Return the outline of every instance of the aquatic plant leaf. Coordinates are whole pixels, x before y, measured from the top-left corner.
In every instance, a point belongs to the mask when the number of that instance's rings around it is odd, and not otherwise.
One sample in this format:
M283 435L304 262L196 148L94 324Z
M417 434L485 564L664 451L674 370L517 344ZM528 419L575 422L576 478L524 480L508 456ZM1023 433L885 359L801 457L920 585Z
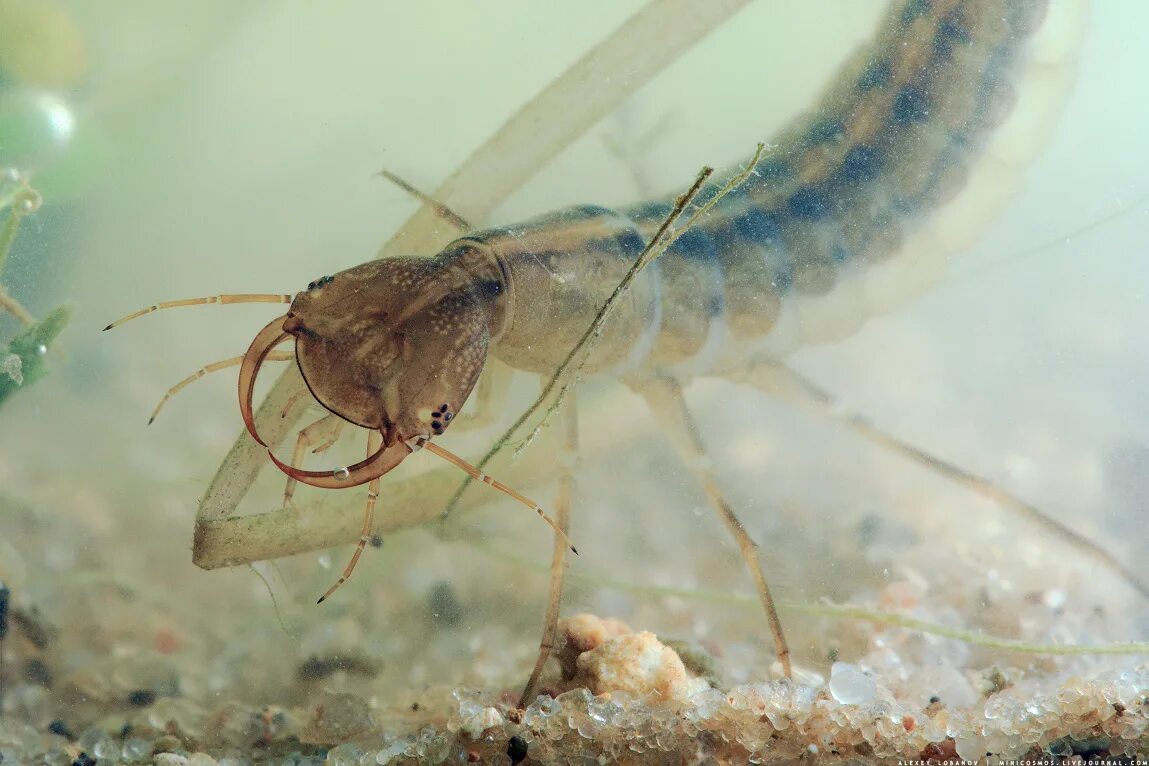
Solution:
M15 355L19 360L19 375L0 374L0 407L4 404L9 396L19 390L27 387L44 377L49 370L46 361L47 351L71 318L72 310L70 306L61 306L52 311L43 319L21 330L8 345L7 349L0 354L0 358Z

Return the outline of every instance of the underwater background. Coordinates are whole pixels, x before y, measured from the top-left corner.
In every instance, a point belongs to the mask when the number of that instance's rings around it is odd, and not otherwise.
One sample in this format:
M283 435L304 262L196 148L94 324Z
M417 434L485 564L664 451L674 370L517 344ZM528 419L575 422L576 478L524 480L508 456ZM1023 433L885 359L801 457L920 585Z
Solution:
M311 280L372 258L419 204L376 173L383 168L430 192L535 94L644 5L638 2L588 3L90 3L0 1L0 167L27 173L0 181L0 201L31 184L43 201L22 218L0 284L38 320L67 305L71 318L43 349L46 378L0 389L0 580L11 591L0 725L0 762L73 762L81 751L106 762L222 762L425 762L467 755L465 723L489 707L505 715L533 662L546 601L549 529L505 499L470 491L472 509L443 525L388 531L332 600L313 602L340 574L353 546L304 553L267 565L202 571L189 553L198 502L240 430L233 371L210 375L173 398L150 428L146 420L167 388L205 364L241 353L276 308L207 306L156 313L104 335L111 320L161 300L228 293L301 291ZM1104 546L1146 580L1144 507L1149 488L1149 311L1145 246L1149 106L1140 95L1149 63L1134 41L1146 10L1134 0L1093 5L1061 120L1032 128L1033 160L1004 207L987 203L985 236L952 260L943 282L840 343L801 350L790 361L853 410L902 439L1004 487ZM951 741L976 728L997 690L977 683L996 667L1024 699L1079 688L1088 711L1149 689L1143 657L1060 657L1022 654L800 609L824 601L903 610L923 620L1047 645L1146 640L1146 600L1089 557L970 491L873 447L839 427L730 381L700 380L686 389L724 489L758 544L786 623L798 666L828 678L834 662L860 663L891 696L881 715L922 708L939 688L958 701ZM737 551L689 475L683 474L640 399L614 381L593 379L580 388L584 444L570 533L581 554L571 561L563 613L593 612L698 648L711 659L715 689L761 694L773 646ZM809 105L878 21L885 2L778 3L758 0L688 49L496 207L485 223L508 223L575 202L618 206L685 188L701 165L732 166ZM618 756L608 732L662 720L675 758L690 762L665 711L653 705L573 742L528 719L521 732L541 762ZM546 437L500 478L550 506L559 470ZM1054 755L1072 728L1066 707L1052 707L1029 739L1015 726L995 754L1038 742ZM282 476L266 470L237 512L270 512L282 502ZM508 717L468 747L498 763L516 726ZM387 516L387 481L427 482L429 456L416 456L384 480L378 515ZM520 375L497 415L503 427L531 400L538 383ZM477 459L500 428L442 440L461 454ZM0 313L0 345L21 332L18 320ZM300 508L325 501L321 490L300 489ZM825 725L854 730L848 714ZM730 743L744 735L732 713Z

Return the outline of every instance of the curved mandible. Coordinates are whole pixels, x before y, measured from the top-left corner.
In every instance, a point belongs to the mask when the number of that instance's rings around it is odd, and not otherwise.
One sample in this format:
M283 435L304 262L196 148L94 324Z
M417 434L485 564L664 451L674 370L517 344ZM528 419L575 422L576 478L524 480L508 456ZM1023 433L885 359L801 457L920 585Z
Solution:
M282 328L287 316L283 315L273 320L257 334L242 359L238 385L239 402L241 414L246 427L251 436L262 446L268 446L258 434L253 415L252 400L255 383L260 367L273 348L290 336Z
M365 459L346 468L324 471L311 471L300 469L282 462L269 450L269 456L273 463L286 475L302 483L316 487L330 489L348 488L370 482L393 469L413 451L406 443L400 441L390 447L382 446L373 454Z

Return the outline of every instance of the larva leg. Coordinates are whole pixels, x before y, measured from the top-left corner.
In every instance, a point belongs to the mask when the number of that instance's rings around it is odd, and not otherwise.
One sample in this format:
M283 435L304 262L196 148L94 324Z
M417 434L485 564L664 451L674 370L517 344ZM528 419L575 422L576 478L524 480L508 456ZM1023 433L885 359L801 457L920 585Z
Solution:
M550 588L549 601L544 620L544 629L537 660L519 701L519 707L524 708L532 701L541 673L555 646L566 563L567 545L562 536L555 534L550 575ZM568 532L570 511L575 481L575 470L578 458L578 428L576 398L573 390L568 398L563 421L563 431L564 441L562 455L563 472L560 479L558 498L556 502L556 522L564 533Z
M1109 551L985 478L975 475L903 441L882 430L860 415L842 409L833 396L787 366L775 362L763 361L753 365L740 374L730 376L731 380L747 383L767 393L782 397L820 416L840 423L868 441L918 464L974 492L1027 519L1091 557L1117 574L1142 595L1149 598L1149 587Z
M312 396L310 391L305 387L292 393L287 399L286 403L284 403L280 411L280 419L286 419L291 412L302 399L310 397L312 400L311 404L318 405Z
M792 677L790 654L779 616L761 565L758 548L724 497L709 467L709 459L697 427L684 399L680 385L675 380L663 378L639 384L636 389L643 395L660 425L673 443L686 466L692 470L702 485L711 504L737 541L741 554L749 569L768 619L774 639L777 656L786 677Z
M297 438L290 465L297 466L301 465L304 458L304 454L310 446L313 453L320 453L326 451L338 440L346 421L334 414L329 414L312 423L298 432ZM286 482L283 504L285 508L289 506L297 483L295 479L289 477Z
M376 478L368 484L367 500L361 534L355 550L343 573L337 582L333 585L318 599L316 603L321 603L329 597L343 584L348 580L357 564L371 536L375 514L375 507L379 492L380 478ZM382 435L379 431L371 430L368 436L367 453L369 457L381 448L382 442Z

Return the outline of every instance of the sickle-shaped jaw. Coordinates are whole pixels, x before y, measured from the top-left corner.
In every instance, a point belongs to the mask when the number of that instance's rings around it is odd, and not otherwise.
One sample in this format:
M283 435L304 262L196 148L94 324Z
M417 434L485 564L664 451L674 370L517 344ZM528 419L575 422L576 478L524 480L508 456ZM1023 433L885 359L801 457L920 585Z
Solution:
M413 451L406 443L400 441L390 447L382 446L373 454L364 460L346 468L333 471L308 471L283 463L269 450L270 459L283 473L300 482L311 486L328 489L348 488L370 482L393 469Z
M261 366L272 349L290 336L282 327L288 315L283 315L273 320L259 332L252 342L241 363L238 386L239 404L242 417L248 432L261 446L268 446L258 434L254 420L252 401L255 383Z
M257 334L242 360L238 384L239 402L242 417L249 434L261 445L268 448L269 458L285 474L298 481L311 486L330 489L350 487L367 483L383 475L395 467L413 451L401 440L389 447L384 444L371 456L345 469L319 472L300 469L282 462L274 454L258 433L254 419L252 399L256 380L260 369L272 349L291 336L283 328L288 316L284 315L273 320Z

